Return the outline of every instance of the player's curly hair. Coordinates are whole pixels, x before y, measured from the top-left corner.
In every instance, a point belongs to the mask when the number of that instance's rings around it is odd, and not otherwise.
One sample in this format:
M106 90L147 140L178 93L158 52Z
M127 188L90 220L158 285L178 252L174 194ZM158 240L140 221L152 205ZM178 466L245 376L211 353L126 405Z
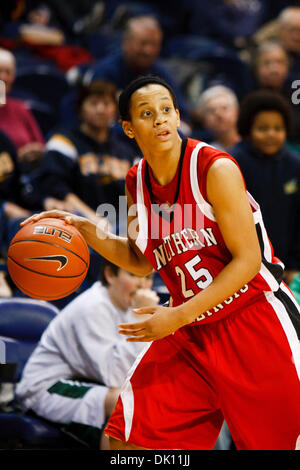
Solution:
M284 97L278 93L270 90L260 89L261 90L256 90L247 94L241 103L239 116L237 124L239 134L244 138L248 137L250 133L255 117L259 112L266 111L275 111L281 114L285 124L287 134L290 134L292 130L292 114L290 105Z

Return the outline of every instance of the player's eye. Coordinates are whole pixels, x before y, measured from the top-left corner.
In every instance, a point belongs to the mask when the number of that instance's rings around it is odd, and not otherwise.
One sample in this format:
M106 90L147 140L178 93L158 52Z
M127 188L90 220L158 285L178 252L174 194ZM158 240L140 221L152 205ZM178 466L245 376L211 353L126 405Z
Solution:
M142 116L147 117L151 116L151 111L147 110L145 110L142 112Z
M170 106L166 106L165 108L164 106L164 112L168 113L171 109L171 107Z

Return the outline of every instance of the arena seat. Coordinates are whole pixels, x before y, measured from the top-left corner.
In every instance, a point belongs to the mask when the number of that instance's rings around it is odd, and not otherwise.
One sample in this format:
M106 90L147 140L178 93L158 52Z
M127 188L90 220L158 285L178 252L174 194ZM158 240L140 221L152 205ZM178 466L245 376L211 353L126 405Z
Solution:
M12 297L7 299L0 299L0 387L5 385L12 384L8 402L0 403L0 448L62 448L71 447L75 442L73 438L63 432L59 426L49 422L30 413L23 413L20 407L15 401L13 392L15 384L19 381L26 362L48 324L60 311L50 303L42 301Z
M20 67L17 69L16 78L13 86L12 95L20 94L20 92L29 92L34 95L35 99L39 101L47 104L54 109L59 109L59 104L61 99L69 90L69 85L63 73L51 66L43 64L44 65L35 65Z
M114 31L107 31L99 32L101 31L93 33L89 33L85 39L85 44L90 53L97 59L100 59L107 56L116 53L120 49L122 37L120 32Z
M223 45L217 41L203 37L189 36L174 36L166 41L162 53L164 60L168 59L172 70L172 60L176 59L180 65L180 60L184 60L188 64L189 60L195 68L196 63L198 68L191 69L190 79L186 79L185 87L191 87L190 81L201 79L202 87L199 91L200 92L209 87L214 85L221 84L232 88L239 97L243 96L251 86L249 69L247 64L240 58L236 50Z
M31 112L35 118L38 123L44 137L47 138L48 134L55 128L59 120L56 111L46 103L34 99L32 100L27 100L25 101Z

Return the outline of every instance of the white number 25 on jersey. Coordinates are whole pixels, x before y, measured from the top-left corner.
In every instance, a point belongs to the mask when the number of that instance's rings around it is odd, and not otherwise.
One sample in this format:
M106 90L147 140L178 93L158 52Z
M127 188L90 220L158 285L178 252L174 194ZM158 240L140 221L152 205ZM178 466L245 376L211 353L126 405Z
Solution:
M201 268L196 269L195 267L202 261L199 255L197 255L187 262L184 265L194 281L196 281L197 286L202 289L204 289L210 285L213 280L211 273L205 268ZM178 266L176 266L175 269L176 274L181 277L181 286L182 292L185 298L191 297L195 295L194 289L187 289L186 276L184 271Z

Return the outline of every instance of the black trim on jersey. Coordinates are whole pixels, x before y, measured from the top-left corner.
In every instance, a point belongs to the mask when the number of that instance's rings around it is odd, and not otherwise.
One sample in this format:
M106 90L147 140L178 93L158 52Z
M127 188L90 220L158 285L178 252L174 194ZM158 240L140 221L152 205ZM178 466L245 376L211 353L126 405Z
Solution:
M300 342L300 313L294 303L288 295L288 294L281 289L277 290L279 291L274 292L275 297L282 302L285 308L294 327L298 338Z
M283 269L281 265L279 264L270 262L265 259L264 254L264 243L262 234L262 230L260 224L258 223L260 222L256 223L256 230L258 238L261 251L263 265L267 268L270 273L278 283L278 287L279 286L283 276Z
M161 206L158 208L154 201L154 197L150 181L149 168L148 162L146 162L145 175L145 182L149 193L152 206L153 210L160 216L161 216L168 221L172 222L174 212L172 207L176 204L179 194L181 180L181 176L183 161L186 149L188 139L184 138L182 141L180 158L178 163L179 167L177 186L174 200L169 210L164 210Z

